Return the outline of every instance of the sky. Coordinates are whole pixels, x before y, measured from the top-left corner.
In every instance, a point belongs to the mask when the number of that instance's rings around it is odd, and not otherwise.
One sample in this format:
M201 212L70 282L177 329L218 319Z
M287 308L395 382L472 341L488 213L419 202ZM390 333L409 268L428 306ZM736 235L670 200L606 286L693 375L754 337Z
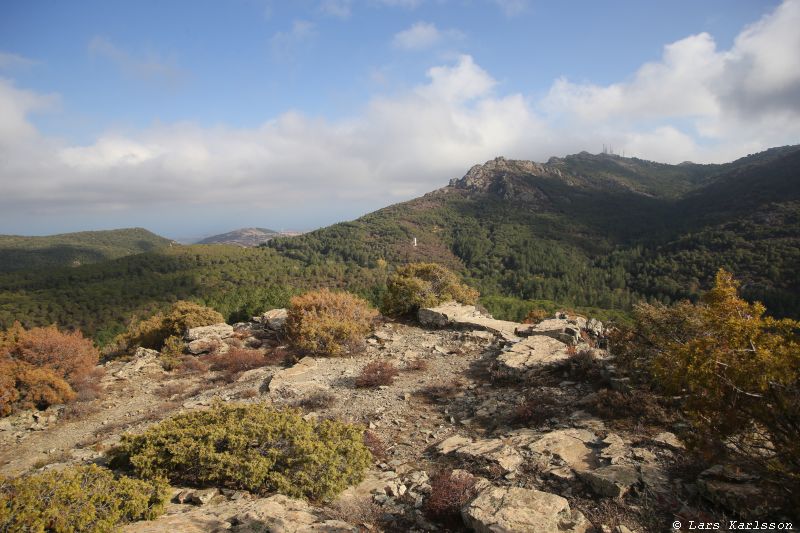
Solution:
M800 0L654 0L563 2L535 0L184 0L93 1L5 0L0 13L0 233L33 235L139 226L176 239L196 238L245 226L306 230L349 219L439 188L477 164L498 156L539 161L582 151L600 152L604 144L628 155L663 162L725 162L774 146L800 142Z

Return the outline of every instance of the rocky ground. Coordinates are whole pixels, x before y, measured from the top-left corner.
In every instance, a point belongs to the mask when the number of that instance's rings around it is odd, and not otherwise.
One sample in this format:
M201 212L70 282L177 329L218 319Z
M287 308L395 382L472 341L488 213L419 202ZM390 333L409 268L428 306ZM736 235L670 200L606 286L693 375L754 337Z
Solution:
M175 496L165 515L154 521L130 524L125 531L420 531L464 529L464 525L434 523L423 513L434 473L443 468L463 470L477 477L474 497L461 509L464 524L476 531L582 532L587 531L668 531L675 519L724 518L737 504L762 505L764 498L742 475L720 466L702 472L688 457L675 432L681 422L673 415L634 398L635 405L615 405L627 385L602 349L603 327L598 321L560 316L532 326L494 320L471 307L448 305L420 312L421 324L384 321L357 357L311 358L250 370L230 379L206 370L165 372L155 352L140 349L130 360L106 363L101 398L71 406L17 414L0 421L0 475L14 475L71 462L103 461L103 452L113 446L124 432L136 432L181 410L200 409L216 401L263 402L301 407L309 417L333 417L365 425L385 448L363 483L346 491L337 501L321 507L277 495L264 498L240 491L175 487ZM235 327L220 325L188 332L188 350L199 353L223 343L262 347L273 351L280 342L281 311ZM364 366L374 360L390 360L401 372L391 384L377 388L357 388L354 382Z

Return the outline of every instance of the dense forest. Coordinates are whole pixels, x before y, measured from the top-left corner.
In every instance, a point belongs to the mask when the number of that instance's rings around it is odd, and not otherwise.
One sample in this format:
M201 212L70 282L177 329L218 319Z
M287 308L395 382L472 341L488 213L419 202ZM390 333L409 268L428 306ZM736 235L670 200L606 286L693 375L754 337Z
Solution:
M141 228L129 228L104 231L90 231L39 237L8 235L0 235L0 272L64 266L77 266L99 262L167 247L174 242Z
M637 300L669 302L695 298L712 284L715 272L721 267L736 274L746 298L761 300L774 315L800 317L800 147L786 147L763 152L723 165L667 165L611 155L578 154L540 164L499 159L474 167L461 179L425 196L297 237L278 238L252 250L233 246L174 246L82 266L44 269L30 268L0 274L0 328L18 319L28 326L55 323L82 330L102 343L110 339L133 314L150 312L178 299L193 299L217 309L231 321L240 320L272 306L284 306L293 293L321 286L351 290L377 305L385 288L386 275L397 265L413 261L435 261L455 269L482 294L481 303L500 318L521 319L533 306L550 310L566 306L601 317L624 319Z

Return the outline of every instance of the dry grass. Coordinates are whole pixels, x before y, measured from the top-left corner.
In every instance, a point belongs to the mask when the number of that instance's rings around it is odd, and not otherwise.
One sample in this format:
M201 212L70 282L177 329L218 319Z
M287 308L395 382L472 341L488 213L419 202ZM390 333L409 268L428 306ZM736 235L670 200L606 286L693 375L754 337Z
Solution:
M72 421L81 420L101 410L101 407L98 403L89 401L85 402L79 401L77 402L66 405L60 416L62 421Z
M295 402L296 406L312 411L314 410L330 408L337 403L337 397L332 391L319 391L307 396L301 398Z
M388 451L386 445L378 435L370 430L365 430L363 438L365 444L372 454L374 459L378 461L385 460L388 456Z
M383 515L382 509L374 502L370 496L343 498L336 501L326 509L326 514L333 520L338 520L360 526L375 526L379 524ZM367 527L367 530L372 531L375 527Z
M172 397L178 395L185 393L189 386L189 384L185 382L177 382L173 381L168 383L162 384L160 388L155 391L155 392L159 397L167 399Z
M423 371L427 370L429 366L428 362L424 359L420 358L411 359L405 363L405 371Z
M390 385L398 374L398 369L391 362L383 360L373 361L367 364L356 379L355 385L359 388L372 388L384 385Z
M461 380L456 379L456 380L448 382L443 382L430 385L419 390L418 392L423 396L430 401L439 401L451 399L463 390L464 385Z

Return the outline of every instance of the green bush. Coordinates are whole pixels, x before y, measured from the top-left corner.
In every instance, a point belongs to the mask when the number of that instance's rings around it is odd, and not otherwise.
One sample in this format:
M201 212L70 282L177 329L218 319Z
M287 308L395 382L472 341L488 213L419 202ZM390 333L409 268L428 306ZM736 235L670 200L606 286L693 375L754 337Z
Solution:
M334 420L313 421L303 419L300 412L295 410L277 410L263 405L225 404L218 403L209 410L184 413L161 422L140 435L124 435L118 448L114 451L112 464L130 468L144 478L165 476L174 482L192 485L214 485L246 490L257 493L279 492L290 496L324 500L330 499L350 485L360 482L371 461L370 453L363 443L363 429Z
M112 472L94 465L68 467L61 470L54 470L8 480L0 478L0 531L53 532L101 532L114 531L119 524L133 521L154 519L163 512L168 493L168 485L162 480L144 481L123 477L115 478Z
M386 315L397 316L409 315L416 312L419 308L434 306L447 301L454 301L465 304L475 304L479 295L477 291L462 283L457 275L441 265L433 263L413 263L398 268L389 278L387 284L387 291L384 296L382 310Z
M132 322L127 331L118 337L115 342L120 346L127 349L136 346L158 350L162 349L170 337L182 337L187 329L197 327L211 325L225 322L224 317L218 312L213 309L188 301L177 301L165 312L160 312L147 319Z
M286 333L292 345L300 350L318 355L337 356L355 352L363 346L364 338L372 329L372 324L377 312L364 300L352 294L341 292L332 292L327 289L323 289L292 298L288 312L286 324Z

